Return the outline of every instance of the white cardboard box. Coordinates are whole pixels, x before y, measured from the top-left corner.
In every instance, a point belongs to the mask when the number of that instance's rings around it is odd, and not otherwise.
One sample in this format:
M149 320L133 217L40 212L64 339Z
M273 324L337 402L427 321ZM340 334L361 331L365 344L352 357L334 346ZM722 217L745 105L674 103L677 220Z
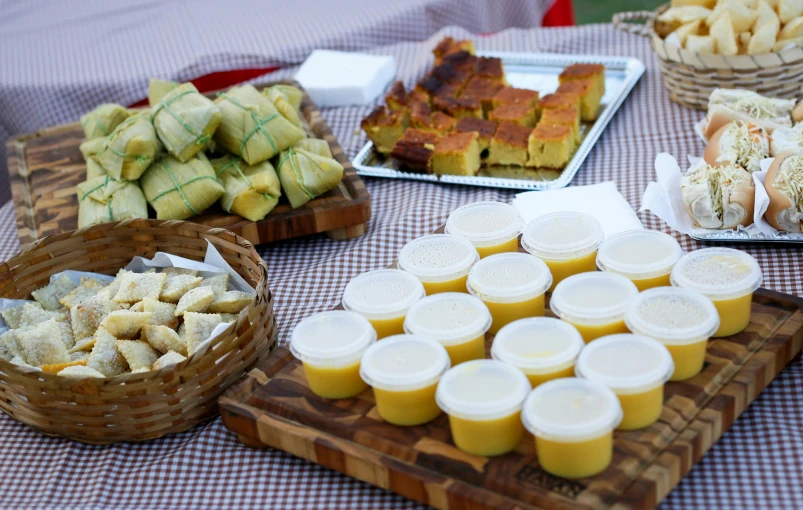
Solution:
M303 86L315 104L321 107L329 107L366 104L375 100L395 77L395 62L392 56L380 56L328 50L314 50L303 63L295 76L296 80Z

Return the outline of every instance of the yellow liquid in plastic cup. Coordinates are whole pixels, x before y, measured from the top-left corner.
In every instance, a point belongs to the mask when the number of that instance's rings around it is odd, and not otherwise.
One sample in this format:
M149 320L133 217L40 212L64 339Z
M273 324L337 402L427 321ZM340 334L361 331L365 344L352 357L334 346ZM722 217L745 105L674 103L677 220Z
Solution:
M472 267L468 277L467 286L469 293L484 302L492 315L491 333L495 334L504 326L519 319L544 315L544 295L551 282L551 276L545 263L538 258L528 254L518 253L504 253L491 256L480 261Z
M670 277L673 286L695 290L709 298L719 312L720 324L713 337L723 337L737 334L745 330L749 325L752 306L752 293L762 284L763 276L760 266L755 258L742 251L728 248L708 248L691 252L683 256L674 267Z
M427 423L442 413L435 400L435 394L438 382L443 374L450 366L449 356L443 346L429 338L410 335L396 335L376 343L367 349L363 356L360 371L362 379L372 387L378 412L382 419L392 424L402 426L414 426Z
M457 447L470 454L482 456L497 456L510 452L518 446L523 436L524 430L520 417L522 404L531 388L527 379L521 371L509 365L493 360L474 360L462 364L447 371L441 379L436 394L436 400L440 408L449 415L449 419L452 438Z
M364 273L352 279L346 287L343 294L342 303L344 309L357 313L369 320L376 331L378 339L404 333L403 324L408 309L416 302L425 296L424 286L415 276L410 273L396 269L382 269Z
M675 366L671 381L679 381L688 379L698 374L703 368L708 340L719 327L719 314L711 300L694 290L677 287L662 287L648 290L642 293L635 299L626 313L625 319L629 329L635 333L649 337L659 341L669 350Z
M466 205L454 210L447 220L445 227L445 233L465 238L473 244L482 258L501 253L518 251L518 238L524 226L523 220L515 207L504 203L492 201L483 201Z
M621 430L632 430L645 428L656 422L660 417L663 405L664 385L670 378L674 370L673 360L668 350L660 342L648 337L632 334L618 334L597 339L582 350L575 366L577 376L607 386L618 396L623 412L623 417L617 428Z
M613 432L623 417L621 406L615 394L603 385L589 380L574 378L562 378L544 383L531 392L524 404L522 411L522 420L526 428L534 436L537 459L542 469L555 476L573 479L589 477L599 474L610 465L613 455Z
M560 318L576 327L587 344L597 338L628 331L624 321L624 316L629 305L638 294L638 290L633 282L623 276L611 273L596 272L574 275L566 279L557 286L551 296L550 306L553 313Z
M316 314L306 318L297 324L292 333L290 343L290 351L297 359L301 360L309 387L317 395L324 398L335 399L350 398L360 393L367 388L367 384L360 378L360 360L366 349L376 341L376 333L367 319L353 312L336 310Z
M597 249L604 236L599 222L591 216L586 214L566 211L549 214L533 219L526 227L522 235L521 244L526 251L540 258L548 265L554 281L548 291L553 291L560 282L575 274L597 271L596 263Z
M600 270L625 276L635 284L639 291L657 287L670 286L670 272L683 253L681 248L675 238L665 233L641 229L622 232L604 240L598 250L596 262Z
M565 322L554 318L539 317L518 320L502 328L494 339L490 355L497 360L515 367L523 372L534 388L550 380L573 376L575 361L585 344L577 329Z
M457 236L445 234L434 234L415 239L404 246L399 254L398 268L414 275L421 281L427 296L447 292L467 292L466 285L467 276L471 268L479 259L479 254L471 242L464 238Z
M450 357L452 367L470 360L485 358L485 335L491 324L491 315L486 306L478 299L468 294L458 293L440 293L432 296L428 296L414 304L408 311L404 325L405 333L431 338L443 345Z

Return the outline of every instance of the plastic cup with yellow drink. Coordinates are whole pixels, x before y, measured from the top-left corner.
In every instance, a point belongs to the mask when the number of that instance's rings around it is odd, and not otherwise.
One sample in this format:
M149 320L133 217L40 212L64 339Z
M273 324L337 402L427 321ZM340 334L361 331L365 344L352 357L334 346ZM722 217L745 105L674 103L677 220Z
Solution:
M500 202L484 201L465 205L455 210L449 215L445 227L445 233L468 239L475 247L481 258L498 253L511 252L517 252L519 244L518 239L524 226L524 221L514 206Z
M369 320L376 331L379 339L404 333L403 324L408 308L426 295L422 284L413 274L395 269L382 269L364 273L352 279L347 285L343 293L342 304L346 310L358 313Z
M441 412L435 400L436 387L441 377L450 366L450 360L444 347L434 340L424 337L409 335L396 335L374 344L365 351L362 360L360 372L363 380L372 387L378 412L382 419L395 425L412 426L424 424L436 418Z
M603 271L618 274L626 277L632 281L640 291L656 287L670 286L670 274L675 264L683 254L682 250L675 238L665 233L648 230L633 230L620 233L605 239L599 247L597 255L597 266Z
M434 234L415 239L404 246L400 253L398 263L399 268L416 276L422 283L427 295L431 295L443 292L467 292L466 282L470 269L480 259L477 251L470 241L461 237L444 234Z
M339 399L353 397L366 389L367 385L360 376L360 361L365 350L376 341L376 333L368 320L358 314L346 311L335 310L315 314L298 323L291 334L290 351L297 359L301 360L310 389L319 396L332 399Z
M752 294L761 285L763 277L761 269L757 261L748 254L738 250L727 248L708 248L691 252L683 256L674 267L671 276L672 286L694 289L711 299L719 314L721 324L712 337L721 337L730 336L744 331L749 324L752 306Z
M439 383L436 394L436 400L440 408L448 414L452 438L457 447L470 454L485 456L495 456L510 452L518 446L523 436L524 430L520 416L522 405L531 388L529 382L522 372L514 367L495 360L474 360L455 367L446 372Z

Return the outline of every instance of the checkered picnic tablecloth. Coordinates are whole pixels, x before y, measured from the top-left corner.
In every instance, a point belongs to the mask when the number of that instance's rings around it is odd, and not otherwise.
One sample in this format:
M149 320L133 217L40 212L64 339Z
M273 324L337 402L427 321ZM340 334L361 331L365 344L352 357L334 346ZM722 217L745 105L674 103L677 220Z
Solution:
M0 419L0 507L197 509L210 508L421 508L416 503L280 452L245 448L217 420L186 433L143 444L124 444L100 447L47 438L2 415ZM260 247L271 274L270 286L275 295L281 342L299 319L334 306L349 279L364 271L383 267L392 262L405 242L438 228L455 207L476 200L511 200L512 191L365 178L373 203L373 216L363 237L340 243L319 235ZM670 103L661 83L658 65L645 39L615 31L609 24L574 28L514 30L476 39L480 50L536 51L634 56L646 63L646 74L606 130L575 179L575 185L615 180L626 199L636 208L648 181L653 178L652 163L657 152L667 151L680 158L701 153L703 147L690 128L701 114ZM803 509L803 363L791 364L744 414L662 504L661 509ZM795 247L740 245L758 259L765 273L765 287L803 296L802 251ZM374 50L398 57L401 78L411 83L423 72L432 46L445 34L440 32L425 43L405 43ZM360 118L371 109L367 106L324 110L325 118L351 157L365 141L357 131ZM16 248L12 209L8 204L0 212L0 255L9 257ZM648 213L638 214L648 228L669 231L665 225ZM686 236L677 236L685 250L701 247ZM451 27L446 33L462 38L470 34Z

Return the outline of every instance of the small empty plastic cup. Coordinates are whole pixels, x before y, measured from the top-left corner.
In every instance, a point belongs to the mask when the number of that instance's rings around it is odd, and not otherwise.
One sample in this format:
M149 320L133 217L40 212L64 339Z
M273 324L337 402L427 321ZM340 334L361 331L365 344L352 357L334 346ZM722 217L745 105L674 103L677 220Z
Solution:
M372 387L378 412L382 419L395 425L406 426L418 425L431 421L439 415L441 411L435 400L435 392L440 378L451 365L446 349L436 341L425 337L410 335L396 335L374 344L365 351L362 360L360 372L362 379Z
M502 455L511 451L520 443L524 430L520 417L522 405L531 388L529 382L522 372L514 367L495 360L473 360L448 370L439 383L436 394L436 400L440 408L448 414L453 441L461 450L475 455L490 456Z
M631 304L625 316L626 325L634 333L650 337L661 342L669 351L674 361L674 372L670 380L677 381L688 379L698 374L703 368L708 340L719 327L719 316L711 300L694 290L675 287L664 287L647 290L639 294Z
M368 320L356 313L336 310L319 313L309 317L298 323L292 332L290 344L290 351L297 359L301 360L310 389L319 396L332 399L348 398L358 394L368 387L359 374L361 357L367 348L376 341L376 333Z
M498 253L518 251L518 239L525 223L515 207L504 203L492 201L484 201L466 205L454 210L448 217L445 227L445 233L468 239L475 246L481 258Z
M535 439L536 454L541 468L555 476L572 479L593 476L605 470L611 462L613 453L613 432L622 419L622 408L614 392L603 385L590 380L575 378L563 378L544 383L531 392L524 404L522 411L522 419L525 426Z
M633 282L622 276L611 273L596 272L575 275L567 278L557 286L551 296L550 307L554 314L575 326L587 343L602 336L628 332L624 319L625 312L632 301L638 294L638 290Z
M597 270L596 262L597 250L604 236L601 225L590 215L568 211L549 214L539 217L527 224L522 236L521 242L526 251L540 258L547 264L553 277L553 282L550 291L554 289L556 285L569 276L586 272L593 272Z
M402 249L399 256L398 265L399 269L409 272L414 275L423 283L427 296L443 292L466 292L466 281L470 269L480 259L477 251L470 241L464 238L452 235L442 234L435 234L418 238L406 244Z
M358 313L369 320L376 331L379 339L390 336L404 333L403 324L407 311L413 304L425 296L425 292L422 284L415 276L410 273L396 269L382 269L364 273L352 279L346 287L343 294L342 305L346 310Z
M664 385L670 378L674 370L673 360L668 350L660 343L652 338L633 334L618 334L597 339L582 350L575 366L577 376L597 382L610 388L618 397L623 411L623 417L618 429L631 430L644 428L656 422L661 415L664 396Z
M673 286L688 288L698 291L712 300L719 314L720 326L713 336L718 337L730 336L744 331L750 323L753 292L761 285L763 277L761 269L757 261L748 254L738 250L727 248L708 248L691 252L685 255L677 262L671 274L671 281Z
M604 240L599 247L597 257L597 266L603 271L622 275L633 281L640 291L656 287L670 286L670 274L675 264L683 254L681 247L674 237L661 232L642 229L622 232Z
M519 319L544 315L545 300L544 295L551 284L552 278L548 268L543 261L531 255L522 253L503 253L490 256L480 261L472 267L467 280L467 286L469 293L483 301L488 308L493 319L490 331L493 335L507 324Z
M554 379L573 376L576 359L585 344L579 332L571 324L554 318L538 317L518 320L502 328L493 341L491 352L493 358L516 367L526 375L533 387Z
M441 293L421 299L408 310L404 325L405 333L419 335L435 339L446 348L453 367L465 361L485 358L485 335L491 325L491 315L486 306L478 299L467 294L455 293Z

